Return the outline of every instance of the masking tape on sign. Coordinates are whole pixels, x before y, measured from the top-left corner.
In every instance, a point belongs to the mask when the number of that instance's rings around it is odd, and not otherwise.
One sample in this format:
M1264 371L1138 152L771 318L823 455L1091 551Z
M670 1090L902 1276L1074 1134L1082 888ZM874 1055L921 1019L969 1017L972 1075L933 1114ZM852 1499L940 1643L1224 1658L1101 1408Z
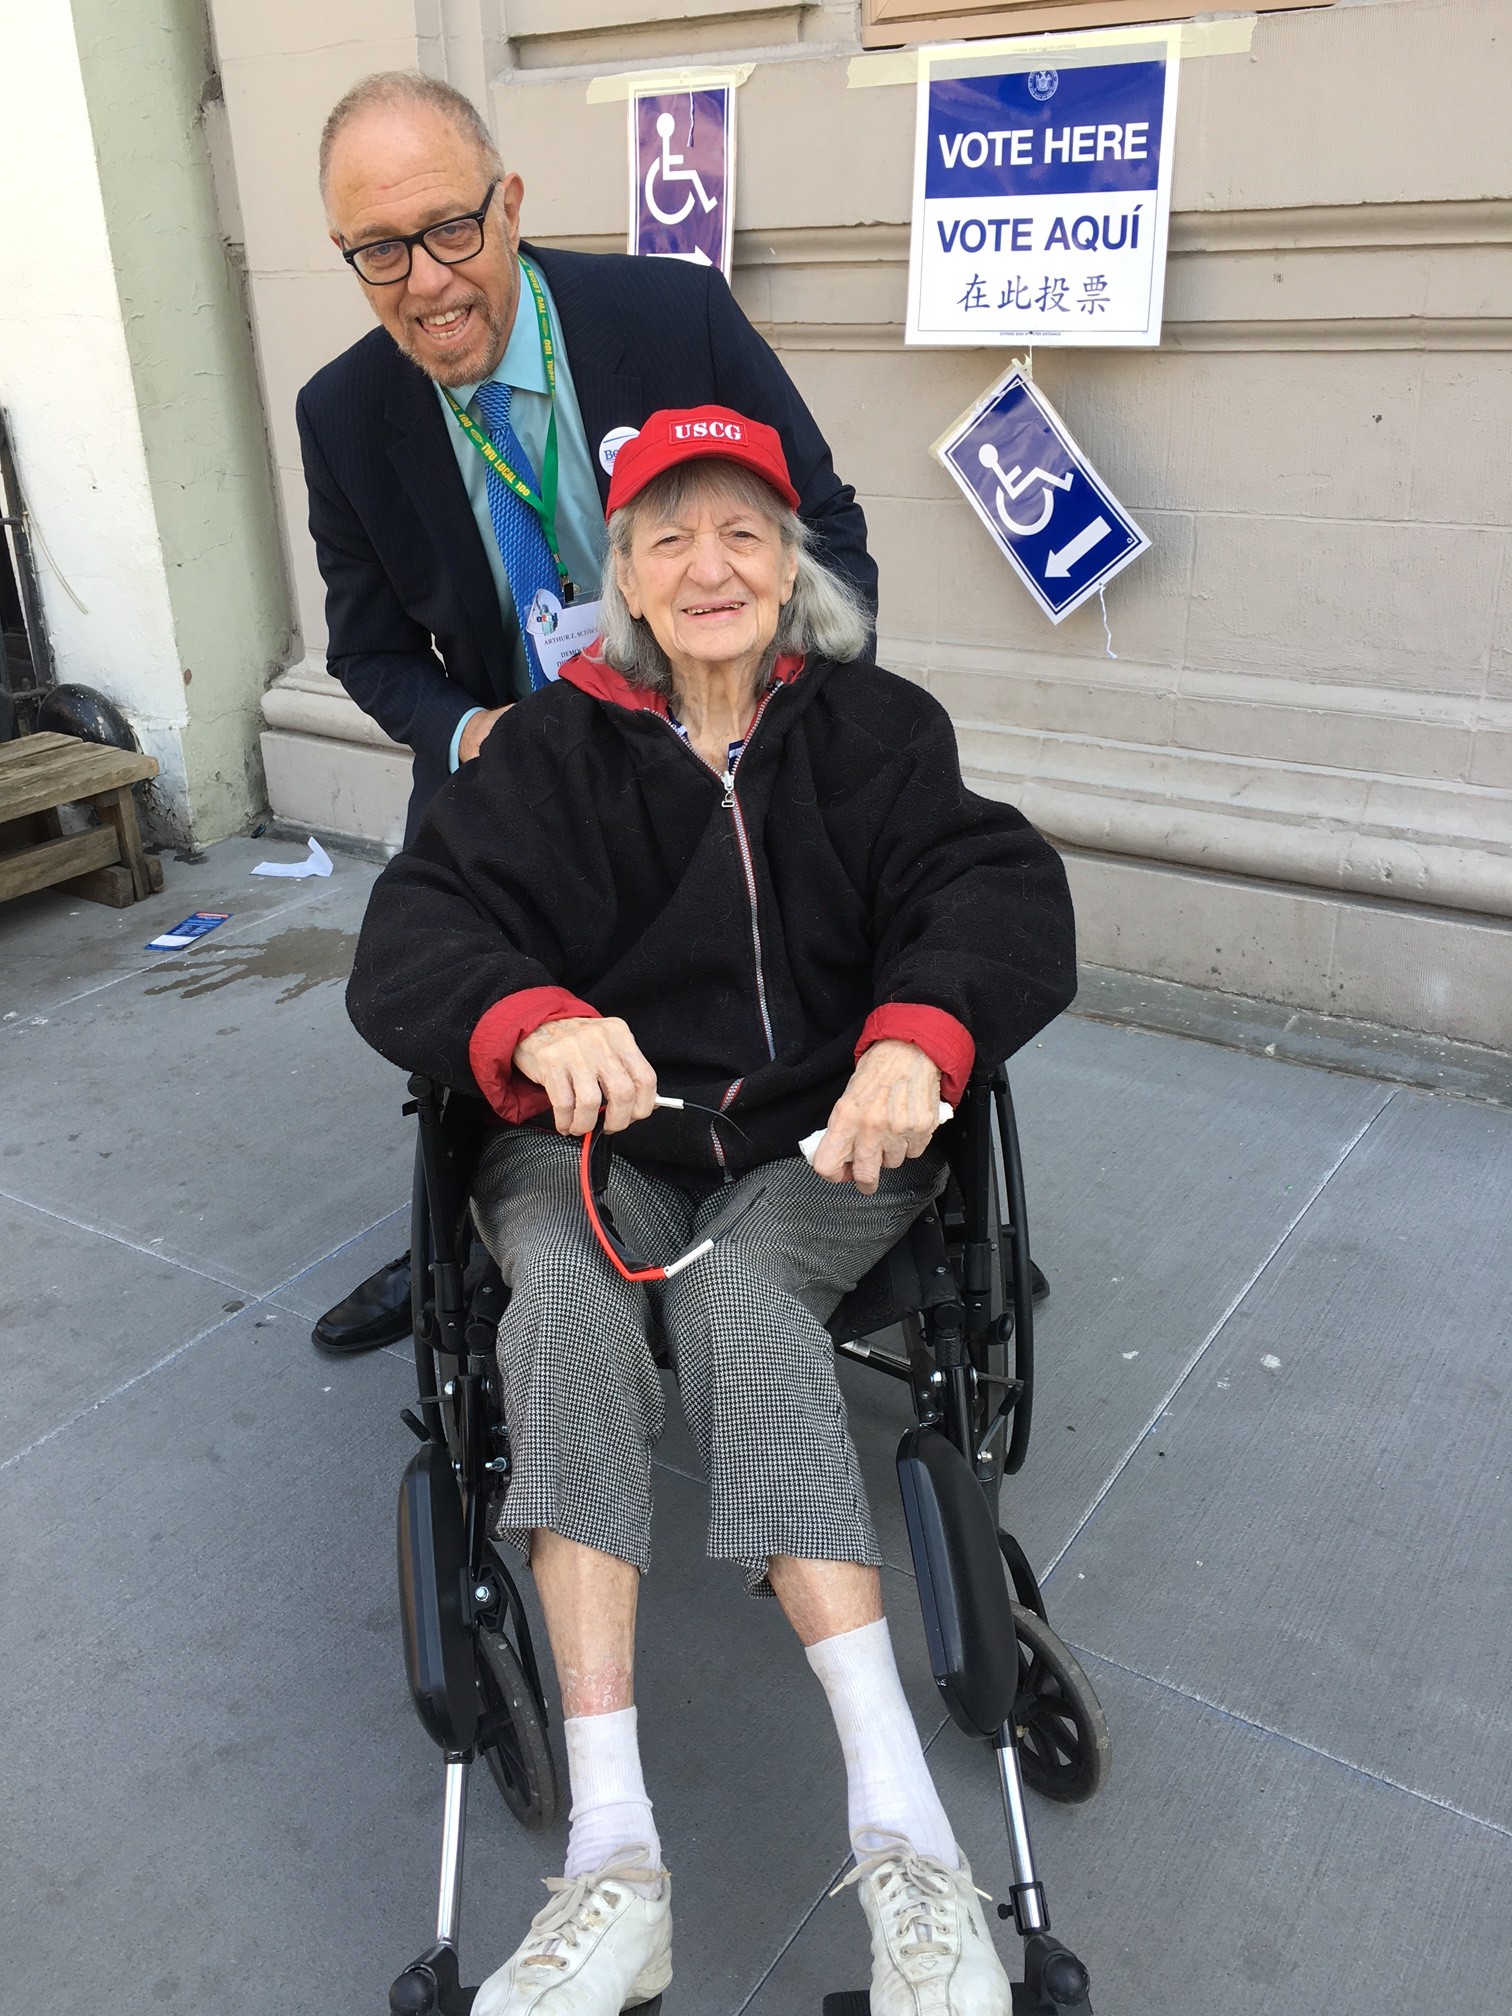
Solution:
M746 63L732 66L626 73L596 77L588 81L586 99L587 104L625 102L633 95L678 93L720 88L738 88L750 77L755 65Z

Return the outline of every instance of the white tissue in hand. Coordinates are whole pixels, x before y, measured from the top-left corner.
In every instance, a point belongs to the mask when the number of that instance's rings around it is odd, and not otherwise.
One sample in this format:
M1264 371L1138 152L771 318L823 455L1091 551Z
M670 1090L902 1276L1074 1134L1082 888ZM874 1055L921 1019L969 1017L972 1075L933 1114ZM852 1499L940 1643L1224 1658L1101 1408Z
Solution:
M802 1139L799 1144L800 1152L811 1165L827 1130L819 1129ZM939 1110L937 1125L942 1125L954 1117L954 1107L941 1100Z

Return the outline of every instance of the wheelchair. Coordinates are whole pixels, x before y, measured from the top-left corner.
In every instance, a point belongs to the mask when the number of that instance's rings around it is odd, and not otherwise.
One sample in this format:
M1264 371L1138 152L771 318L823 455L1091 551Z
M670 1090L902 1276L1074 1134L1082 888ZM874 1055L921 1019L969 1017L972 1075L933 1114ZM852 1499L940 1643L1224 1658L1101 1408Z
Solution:
M1060 1803L1088 1800L1105 1779L1112 1754L1103 1713L1080 1665L1049 1626L1040 1589L1023 1549L999 1524L1000 1483L1024 1464L1032 1422L1034 1299L1049 1289L1030 1258L1021 1157L1006 1071L978 1070L943 1133L951 1172L944 1194L838 1306L828 1325L838 1354L909 1386L916 1419L897 1449L898 1474L933 1675L951 1719L966 1736L990 1745L1000 1780L1013 1880L998 1912L1023 1939L1025 1979L1012 1985L1013 2016L1090 2015L1088 1970L1055 1937L1032 1853L1024 1786ZM402 1414L421 1445L406 1469L399 1498L398 1564L407 1675L418 1717L445 1756L441 1867L434 1942L392 1984L391 2016L467 2016L477 1990L462 1986L458 1940L469 1766L481 1758L510 1812L526 1829L552 1825L561 1806L540 1667L519 1585L489 1535L489 1503L510 1475L510 1451L496 1384L495 1333L508 1293L493 1262L471 1256L470 1186L492 1118L481 1101L412 1076L405 1111L419 1120L412 1218L413 1328L419 1399ZM826 1995L823 2016L868 2016L865 1991ZM897 1329L902 1351L878 1338Z

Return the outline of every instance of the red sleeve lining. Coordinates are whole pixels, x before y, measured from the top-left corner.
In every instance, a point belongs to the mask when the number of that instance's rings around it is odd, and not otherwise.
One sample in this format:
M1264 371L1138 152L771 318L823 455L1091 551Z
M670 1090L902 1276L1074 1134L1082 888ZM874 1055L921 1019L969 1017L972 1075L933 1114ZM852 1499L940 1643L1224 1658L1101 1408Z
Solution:
M863 1027L854 1052L857 1059L875 1043L887 1039L911 1043L926 1053L941 1071L941 1098L952 1106L959 1106L976 1056L974 1039L964 1025L948 1012L925 1004L886 1003L873 1010Z
M520 990L494 1003L476 1023L469 1045L469 1060L477 1085L493 1111L504 1121L517 1124L549 1110L550 1103L544 1089L515 1069L512 1058L519 1042L549 1021L582 1017L598 1018L599 1011L558 986L544 986Z

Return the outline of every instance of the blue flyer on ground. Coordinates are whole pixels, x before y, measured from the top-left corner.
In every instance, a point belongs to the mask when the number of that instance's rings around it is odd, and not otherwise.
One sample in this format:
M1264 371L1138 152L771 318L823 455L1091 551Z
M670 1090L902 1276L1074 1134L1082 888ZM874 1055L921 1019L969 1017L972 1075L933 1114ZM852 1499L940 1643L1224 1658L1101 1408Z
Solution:
M191 944L226 922L232 913L196 912L187 917L168 931L147 942L146 949L153 950L180 949Z

